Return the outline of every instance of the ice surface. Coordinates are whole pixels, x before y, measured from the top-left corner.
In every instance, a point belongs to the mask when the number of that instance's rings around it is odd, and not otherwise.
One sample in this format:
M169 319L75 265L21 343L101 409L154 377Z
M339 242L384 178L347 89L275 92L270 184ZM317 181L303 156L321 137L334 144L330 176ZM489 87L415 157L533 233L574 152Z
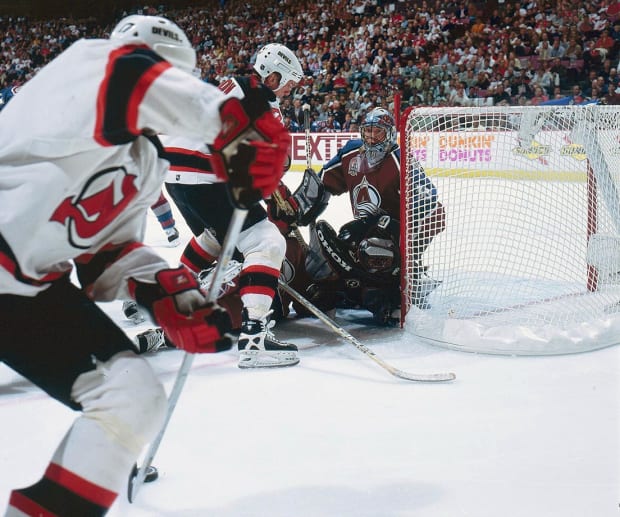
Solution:
M289 339L300 345L301 364L293 368L251 371L237 369L236 351L197 357L154 463L159 469L159 480L142 488L134 505L122 493L109 515L117 517L256 517L618 517L620 498L620 346L583 354L549 357L521 357L478 355L443 349L422 343L405 330L367 328L358 321L359 313L338 314L338 321L383 359L401 370L420 372L455 371L458 380L444 384L419 384L396 379L316 320L292 321L274 328L278 337ZM5 508L10 489L38 481L56 446L76 415L0 364L0 508ZM183 353L173 350L148 357L167 389L171 387ZM147 240L175 265L182 248L169 248L153 214L149 214ZM131 335L149 326L132 327L122 319L120 301L103 306ZM334 203L325 217L345 220L350 216L345 203ZM190 238L186 226L180 225L183 242Z

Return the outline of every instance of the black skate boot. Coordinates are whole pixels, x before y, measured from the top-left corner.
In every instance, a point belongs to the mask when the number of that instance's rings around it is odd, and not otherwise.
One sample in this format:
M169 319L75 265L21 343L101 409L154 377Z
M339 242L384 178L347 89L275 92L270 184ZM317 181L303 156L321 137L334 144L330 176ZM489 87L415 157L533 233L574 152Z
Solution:
M247 309L243 309L243 321L238 341L239 357L238 368L266 368L292 366L299 363L298 348L294 344L279 342L270 331L276 322L268 320L272 311L266 314L264 318L257 320L248 318Z

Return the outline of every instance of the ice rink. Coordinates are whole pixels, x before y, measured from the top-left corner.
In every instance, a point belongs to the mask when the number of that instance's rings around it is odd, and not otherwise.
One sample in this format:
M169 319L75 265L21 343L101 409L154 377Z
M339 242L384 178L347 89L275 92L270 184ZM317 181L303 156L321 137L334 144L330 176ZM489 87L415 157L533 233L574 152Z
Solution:
M514 357L481 355L448 350L423 344L405 330L368 328L353 320L355 313L339 314L338 322L387 362L405 371L425 373L454 371L458 379L445 384L425 384L398 380L316 320L289 321L275 328L277 336L299 344L301 363L293 368L249 371L237 369L237 351L197 357L154 463L161 473L158 481L145 485L132 505L122 493L109 515L135 517L372 517L618 517L620 510L620 346L583 354L547 357ZM76 415L0 364L0 508L5 509L10 489L35 483ZM183 353L172 349L148 357L168 389L172 386ZM169 248L154 216L150 213L147 242L155 247L175 265L183 247ZM346 203L333 203L325 217L337 226L350 216ZM103 306L132 335L148 326L135 327L122 320L119 302ZM187 228L180 223L184 243L190 237Z

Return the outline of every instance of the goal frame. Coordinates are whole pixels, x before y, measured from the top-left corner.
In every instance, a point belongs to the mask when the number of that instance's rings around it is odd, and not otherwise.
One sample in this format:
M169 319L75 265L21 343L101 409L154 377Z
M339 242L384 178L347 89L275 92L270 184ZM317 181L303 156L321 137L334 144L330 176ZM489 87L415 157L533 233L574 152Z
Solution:
M397 118L401 157L401 193L400 216L401 220L400 229L401 255L401 319L400 324L402 328L406 327L407 316L411 308L411 285L412 279L408 277L409 265L411 260L410 245L412 239L408 232L410 228L408 221L407 186L408 154L412 151L409 147L408 133L407 129L411 115L418 111L428 112L434 108L407 107ZM585 237L587 241L598 232L597 205L600 201L596 175L590 162L590 157L586 155L586 183L587 207L585 216L587 220ZM596 292L599 287L599 273L596 267L587 262L585 274L586 282L585 288L589 292ZM482 113L479 108L472 107L468 109L473 113ZM451 108L437 108L437 113L445 113ZM493 113L493 107L486 107L484 113ZM455 108L460 113L467 108ZM441 201L441 191L438 197Z

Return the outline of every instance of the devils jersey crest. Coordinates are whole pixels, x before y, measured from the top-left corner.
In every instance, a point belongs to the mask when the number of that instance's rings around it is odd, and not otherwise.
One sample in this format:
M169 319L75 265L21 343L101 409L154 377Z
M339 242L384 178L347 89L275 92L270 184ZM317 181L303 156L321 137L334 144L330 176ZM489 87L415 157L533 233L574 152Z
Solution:
M108 226L127 206L137 193L135 182L136 177L127 173L124 167L116 167L101 171L89 179L80 193L76 196L70 196L64 199L54 212L49 220L65 225L67 229L69 241L74 247L88 249L92 243L92 239Z

